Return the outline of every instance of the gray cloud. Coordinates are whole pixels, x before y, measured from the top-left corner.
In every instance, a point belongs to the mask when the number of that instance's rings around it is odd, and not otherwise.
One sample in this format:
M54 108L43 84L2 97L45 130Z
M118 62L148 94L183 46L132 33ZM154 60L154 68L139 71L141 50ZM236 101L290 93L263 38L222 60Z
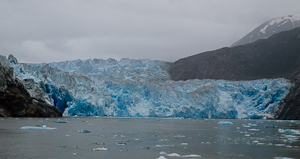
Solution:
M13 54L22 62L47 62L80 59L97 58L114 58L118 60L122 58L148 59L170 61L174 61L180 58L206 51L217 49L222 47L229 46L262 23L272 18L291 14L295 14L299 12L300 0L263 0L226 0L222 1L216 0L191 0L187 1L177 0L148 0L144 1L134 0L125 1L119 0L113 0L91 1L79 0L75 1L67 0L61 1L57 0L47 1L34 0L28 1L20 0L12 1L0 0L0 54L5 55Z

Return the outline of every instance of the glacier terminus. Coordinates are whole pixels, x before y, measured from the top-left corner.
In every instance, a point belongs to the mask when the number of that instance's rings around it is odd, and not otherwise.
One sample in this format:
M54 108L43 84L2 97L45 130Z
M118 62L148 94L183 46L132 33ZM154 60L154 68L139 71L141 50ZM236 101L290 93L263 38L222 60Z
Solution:
M55 106L62 112L64 116L98 116L121 117L168 117L191 118L202 118L253 119L272 118L277 110L280 103L288 93L292 85L288 80L282 78L278 79L265 79L249 81L236 81L214 80L207 79L203 80L198 80L176 81L170 80L169 69L171 64L167 62L147 60L123 59L119 61L112 59L105 60L99 59L79 60L49 63L33 64L19 63L16 58L11 55L7 58L1 57L11 67L13 67L15 77L23 81L26 88L32 97L43 100Z

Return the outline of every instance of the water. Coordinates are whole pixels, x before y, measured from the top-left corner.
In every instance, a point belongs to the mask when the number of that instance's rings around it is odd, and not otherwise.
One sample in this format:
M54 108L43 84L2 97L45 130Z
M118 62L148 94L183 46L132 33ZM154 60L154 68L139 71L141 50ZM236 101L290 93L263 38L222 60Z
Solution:
M224 159L228 158L232 159L247 158L274 158L278 157L295 158L299 158L300 154L300 134L295 131L288 133L279 132L278 129L285 129L300 130L300 121L294 121L247 120L225 120L183 119L141 118L110 118L88 117L66 117L62 118L0 118L0 158L97 158L102 158L117 159L121 158L130 159L155 159L160 157L170 159L181 157L182 158L192 157L197 158L207 158L211 159L220 158ZM56 130L22 130L21 127L26 126L35 126L38 124L44 124L48 127L56 127ZM228 121L233 123L233 125L221 125L217 123L221 121ZM80 130L88 130L91 132L85 133L80 133ZM54 121L67 121L67 123Z

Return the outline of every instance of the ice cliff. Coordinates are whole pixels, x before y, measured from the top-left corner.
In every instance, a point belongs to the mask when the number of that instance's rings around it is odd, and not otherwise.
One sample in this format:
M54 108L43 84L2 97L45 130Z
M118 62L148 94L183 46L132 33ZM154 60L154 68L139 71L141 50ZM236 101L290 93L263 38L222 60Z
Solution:
M288 81L284 79L266 79L250 81L201 80L174 81L170 80L169 73L170 63L160 61L142 60L124 59L117 61L112 59L104 60L98 59L69 61L53 63L33 64L19 64L13 56L10 56L7 61L14 71L16 77L23 80L26 88L33 97L44 100L53 104L62 111L64 116L103 116L126 117L173 117L198 118L272 118L279 105L280 101L287 95L292 84Z

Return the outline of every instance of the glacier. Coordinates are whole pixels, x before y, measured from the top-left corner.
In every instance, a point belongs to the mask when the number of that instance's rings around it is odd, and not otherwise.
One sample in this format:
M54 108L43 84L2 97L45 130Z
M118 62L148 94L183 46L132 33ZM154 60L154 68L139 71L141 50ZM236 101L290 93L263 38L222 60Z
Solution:
M235 119L240 118L251 119L272 118L280 103L288 93L292 85L287 79L265 79L249 81L236 81L214 80L207 79L203 80L198 79L183 81L176 81L170 80L169 71L172 64L167 62L159 61L129 59L125 58L118 61L113 59L104 60L100 59L77 60L60 62L35 64L19 63L16 58L10 55L6 61L14 70L15 77L23 80L25 87L33 97L44 100L52 104L62 111L64 116L98 116L121 117L172 117L195 118L214 118Z

